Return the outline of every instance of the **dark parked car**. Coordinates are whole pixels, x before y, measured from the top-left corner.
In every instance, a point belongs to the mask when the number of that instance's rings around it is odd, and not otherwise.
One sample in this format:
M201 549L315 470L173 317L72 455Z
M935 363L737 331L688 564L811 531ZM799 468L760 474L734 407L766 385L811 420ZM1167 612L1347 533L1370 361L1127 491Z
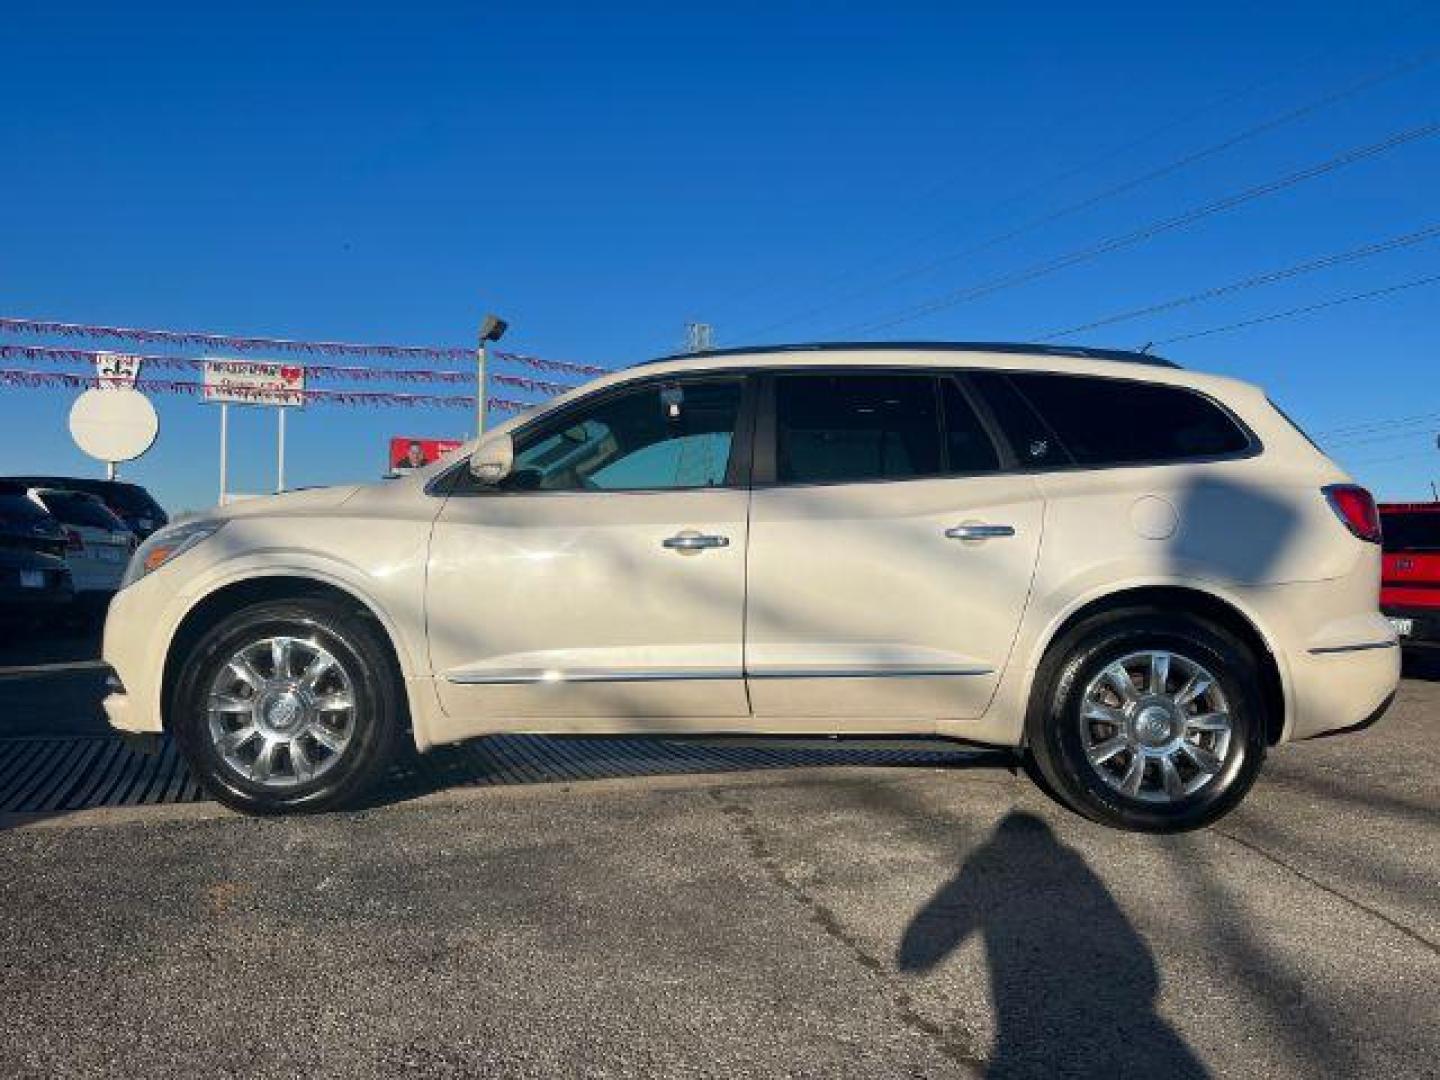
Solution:
M168 515L144 487L128 482L54 476L33 475L6 478L27 487L85 492L97 496L141 541L169 522Z
M27 497L25 488L17 484L0 482L0 617L13 622L65 608L73 598L73 582L64 557L66 539L61 524Z

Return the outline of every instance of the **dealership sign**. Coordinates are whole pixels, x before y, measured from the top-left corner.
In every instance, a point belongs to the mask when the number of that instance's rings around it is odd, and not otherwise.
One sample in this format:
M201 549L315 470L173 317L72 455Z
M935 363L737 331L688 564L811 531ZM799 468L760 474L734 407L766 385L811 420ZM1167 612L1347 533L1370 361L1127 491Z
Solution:
M204 364L203 397L205 401L228 404L297 407L303 406L305 381L303 365L237 360L205 360Z
M133 355L109 352L97 352L95 356L95 361L98 387L102 389L134 389L141 365L141 358Z
M462 445L462 440L398 436L389 439L388 469L392 473L407 472L430 464Z

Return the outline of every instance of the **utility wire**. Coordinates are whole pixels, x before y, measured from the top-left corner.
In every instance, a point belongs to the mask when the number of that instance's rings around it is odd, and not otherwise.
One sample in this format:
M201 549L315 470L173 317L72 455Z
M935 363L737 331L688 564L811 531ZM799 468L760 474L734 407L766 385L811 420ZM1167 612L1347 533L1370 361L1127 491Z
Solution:
M917 318L1039 279L1052 273L1181 228L1256 200L1440 132L1440 124L1432 122L1394 134L1379 142L1354 149L1294 173L1107 239L998 278L949 293L881 319L847 326L835 332L839 335L873 332L912 321Z
M1010 230L953 253L934 259L873 285L849 291L794 315L759 326L749 337L757 336L825 312L848 301L902 284L957 261L993 248L1167 176L1284 126L1293 123L1381 84L1425 67L1440 57L1440 53L1431 51L1398 64L1299 107L1247 128L1228 138L1193 152L1049 213L1030 220Z
M1420 243L1440 235L1440 223L1402 236L1329 255L1289 267L1269 272L1144 307L1129 310L1064 329L1051 332L1034 338L1038 342L1046 342L1117 323L1182 307L1241 291L1266 285Z
M1347 304L1378 298L1406 290L1440 282L1440 274L1438 274L1375 290L1344 296L1313 304L1272 313L1177 336L1155 342L1156 345L1166 345L1232 331L1280 320L1299 316Z
M1440 420L1440 412L1413 415L1405 417L1374 420L1321 431L1316 434L1320 436L1344 438L1351 434L1365 434L1371 431L1406 425L1422 424Z

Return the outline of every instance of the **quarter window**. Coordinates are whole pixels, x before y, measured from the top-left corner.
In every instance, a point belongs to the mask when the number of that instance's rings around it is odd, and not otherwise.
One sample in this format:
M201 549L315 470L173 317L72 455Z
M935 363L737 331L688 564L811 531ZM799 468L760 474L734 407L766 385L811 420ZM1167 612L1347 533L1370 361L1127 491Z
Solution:
M1043 418L1079 465L1101 465L1177 461L1239 453L1249 447L1249 436L1221 409L1202 395L1184 388L1106 378L1021 373L1007 376L1015 387Z
M513 469L503 486L511 490L567 491L588 490L651 490L713 487L725 483L741 395L741 380L729 379L667 384L652 384L606 398L586 411L574 412L524 438L517 448Z

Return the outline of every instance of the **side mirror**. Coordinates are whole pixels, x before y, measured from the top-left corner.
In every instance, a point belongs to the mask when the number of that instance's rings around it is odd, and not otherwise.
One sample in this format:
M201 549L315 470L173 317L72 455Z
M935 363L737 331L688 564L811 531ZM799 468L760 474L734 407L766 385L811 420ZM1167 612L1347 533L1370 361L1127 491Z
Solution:
M483 440L472 454L469 463L470 474L479 483L489 486L497 485L510 475L514 461L514 443L508 433L489 437Z

